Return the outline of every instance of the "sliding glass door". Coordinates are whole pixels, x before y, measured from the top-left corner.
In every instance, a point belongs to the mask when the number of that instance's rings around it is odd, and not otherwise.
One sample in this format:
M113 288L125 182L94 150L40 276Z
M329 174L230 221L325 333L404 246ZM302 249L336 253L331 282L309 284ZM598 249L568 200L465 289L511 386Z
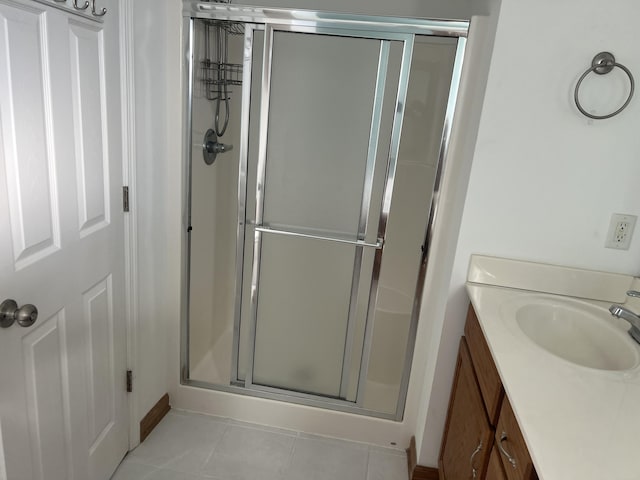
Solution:
M352 32L269 26L262 36L263 72L261 83L258 148L247 148L248 156L257 153L256 171L255 200L244 213L253 234L252 258L243 258L243 263L251 262L251 275L245 275L243 292L251 292L250 302L241 302L245 311L241 318L251 325L239 328L249 338L237 338L251 347L243 349L248 358L239 361L238 379L255 388L283 389L303 395L315 395L356 402L363 354L368 352L366 321L370 306L375 304L379 261L383 250L386 214L384 199L391 195L413 37L378 38ZM257 115L256 97L252 94L250 112Z

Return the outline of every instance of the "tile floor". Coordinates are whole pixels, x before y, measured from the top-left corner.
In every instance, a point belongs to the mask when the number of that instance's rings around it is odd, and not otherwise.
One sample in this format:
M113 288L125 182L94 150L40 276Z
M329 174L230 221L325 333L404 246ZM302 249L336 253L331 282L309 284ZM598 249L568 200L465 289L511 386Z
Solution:
M403 451L338 440L240 422L232 420L172 410L141 445L127 455L111 480L406 480L408 476L406 455Z

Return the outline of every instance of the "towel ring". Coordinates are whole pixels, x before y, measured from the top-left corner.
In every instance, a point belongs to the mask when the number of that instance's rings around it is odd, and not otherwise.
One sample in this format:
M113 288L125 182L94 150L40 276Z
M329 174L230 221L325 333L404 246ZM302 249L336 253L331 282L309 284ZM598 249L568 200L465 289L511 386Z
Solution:
M584 115L593 119L608 119L622 112L629 104L633 96L635 87L634 77L628 68L621 64L616 62L613 54L606 52L601 52L594 57L590 68L582 74L577 83L575 88L574 97L575 103L579 111ZM630 84L630 91L628 97L622 106L613 112L605 115L593 115L585 110L580 103L579 98L579 89L584 79L592 72L599 75L603 75L612 71L616 67L620 68L628 76Z

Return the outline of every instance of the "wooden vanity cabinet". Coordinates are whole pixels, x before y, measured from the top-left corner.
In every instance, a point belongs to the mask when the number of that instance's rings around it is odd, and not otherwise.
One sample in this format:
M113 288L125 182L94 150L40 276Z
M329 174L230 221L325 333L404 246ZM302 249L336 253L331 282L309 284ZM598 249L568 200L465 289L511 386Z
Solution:
M440 454L439 465L440 480L537 480L537 476L523 438L508 400L474 310L470 305L465 326L465 336L461 339L457 363Z

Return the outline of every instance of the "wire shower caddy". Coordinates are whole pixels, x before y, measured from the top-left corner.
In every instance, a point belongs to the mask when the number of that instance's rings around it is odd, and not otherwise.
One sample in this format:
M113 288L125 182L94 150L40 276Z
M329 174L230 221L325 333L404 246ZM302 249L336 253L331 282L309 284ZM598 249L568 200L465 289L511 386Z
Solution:
M201 62L202 81L207 99L212 101L217 100L228 101L231 92L229 87L242 85L243 64L229 63L228 58L228 35L244 35L244 25L239 22L208 20L204 22L205 40L204 57Z

